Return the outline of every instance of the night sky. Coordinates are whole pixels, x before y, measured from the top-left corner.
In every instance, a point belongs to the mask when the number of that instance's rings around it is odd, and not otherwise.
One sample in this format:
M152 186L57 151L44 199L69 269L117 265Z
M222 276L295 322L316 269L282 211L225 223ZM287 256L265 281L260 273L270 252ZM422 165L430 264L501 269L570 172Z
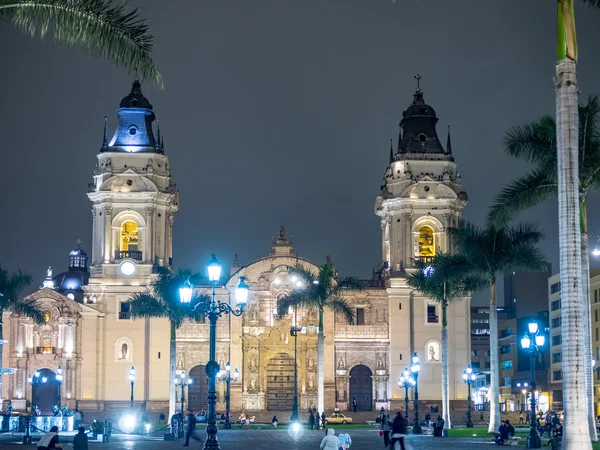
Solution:
M411 103L416 84L413 77L419 72L426 102L437 110L439 139L445 143L447 126L451 125L454 154L469 200L464 217L481 224L491 201L502 185L528 170L526 164L505 156L501 144L504 131L544 114L554 114L555 2L549 0L459 1L433 0L258 0L196 1L134 0L130 4L143 7L156 39L155 60L165 79L165 91L144 83L142 90L154 106L180 195L180 211L175 215L174 265L203 271L212 251L228 265L236 251L243 265L268 254L271 240L283 222L300 255L320 264L331 254L341 274L368 278L381 259L379 219L374 215L374 204L388 160L390 137L396 142L402 111ZM91 247L91 206L86 194L102 139L103 117L108 116L111 136L117 122L115 110L130 88L133 77L111 63L56 45L52 40L32 40L6 22L0 26L1 72L0 129L2 210L0 224L0 262L12 270L20 268L33 275L35 288L41 283L50 264L57 273L66 270L68 253L80 238L86 251ZM578 5L577 16L580 51L579 80L583 98L600 91L599 12ZM522 215L522 219L539 221L547 237L543 247L555 273L558 269L557 215L555 202L549 202ZM599 201L594 197L589 204L590 232L600 234Z

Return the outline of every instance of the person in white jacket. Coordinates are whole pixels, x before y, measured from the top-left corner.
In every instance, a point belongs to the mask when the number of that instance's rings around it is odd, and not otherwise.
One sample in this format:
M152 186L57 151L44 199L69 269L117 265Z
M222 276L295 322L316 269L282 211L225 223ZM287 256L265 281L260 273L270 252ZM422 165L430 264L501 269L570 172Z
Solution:
M340 442L338 438L334 433L334 429L330 428L327 430L327 434L322 440L320 446L320 450L339 450Z

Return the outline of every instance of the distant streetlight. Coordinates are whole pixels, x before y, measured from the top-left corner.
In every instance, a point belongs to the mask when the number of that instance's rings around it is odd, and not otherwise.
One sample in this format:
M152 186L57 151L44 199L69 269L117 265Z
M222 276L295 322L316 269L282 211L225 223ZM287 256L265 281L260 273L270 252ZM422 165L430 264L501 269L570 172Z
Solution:
M415 387L416 382L410 373L408 369L405 369L399 379L398 383L399 387L404 388L405 390L405 415L408 421L409 409L409 399L408 392L409 388Z
M531 404L530 409L531 417L530 422L531 426L530 433L527 440L527 448L541 448L541 440L536 428L536 421L535 417L536 405L535 390L536 392L535 371L535 367L537 354L540 348L544 346L545 340L545 336L539 333L539 328L537 322L530 322L528 325L528 330L524 337L521 340L521 347L528 352L530 356L531 382Z
M412 358L411 371L415 380L415 395L414 399L415 411L415 416L413 430L413 434L422 434L422 429L419 421L418 402L418 376L420 371L420 367L419 358L416 352L414 352Z
M58 366L56 374L56 380L58 384L58 406L59 412L61 409L61 387L63 380L63 371L61 367L62 366Z
M226 383L226 410L225 429L231 429L231 423L229 418L230 414L230 385L231 381L237 382L239 375L238 368L234 369L233 374L231 371L231 366L228 361L225 366L225 370L220 370L217 376L218 380Z
M181 386L181 412L185 411L185 398L184 389L193 383L192 378L186 375L184 370L177 370L176 375L174 382L176 386Z
M136 378L136 372L134 367L132 365L132 367L129 372L129 378L131 386L130 401L130 408L132 412L134 408L134 386Z
M476 375L473 371L471 365L468 365L466 369L463 374L463 378L464 382L468 385L468 404L467 417L466 428L472 428L473 424L471 414L471 386L476 379Z

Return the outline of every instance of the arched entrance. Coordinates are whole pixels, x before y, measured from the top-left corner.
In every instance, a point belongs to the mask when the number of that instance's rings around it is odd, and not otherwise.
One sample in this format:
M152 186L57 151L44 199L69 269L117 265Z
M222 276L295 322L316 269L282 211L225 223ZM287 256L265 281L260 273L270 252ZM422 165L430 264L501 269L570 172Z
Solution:
M194 367L190 370L189 375L192 378L193 382L188 388L187 408L192 409L196 414L203 410L207 410L208 400L207 402L208 388L208 377L205 371L205 365L199 365Z
M32 385L32 406L37 405L40 410L42 415L50 415L52 412L52 406L57 405L58 407L58 384L55 372L49 369L39 369L40 377L33 377L39 379L39 383ZM45 383L41 381L45 379Z
M356 399L357 403L357 411L369 411L373 410L372 372L366 365L357 365L350 370L350 407L352 407L353 400Z
M279 353L270 359L267 368L266 405L269 410L276 411L291 411L293 406L294 388L294 359L289 355L285 353Z

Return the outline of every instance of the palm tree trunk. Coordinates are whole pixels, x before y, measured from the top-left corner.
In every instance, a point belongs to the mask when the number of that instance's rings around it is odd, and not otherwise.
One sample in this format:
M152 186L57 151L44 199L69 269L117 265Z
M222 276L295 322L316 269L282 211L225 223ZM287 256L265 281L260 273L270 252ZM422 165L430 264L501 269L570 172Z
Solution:
M592 449L587 418L588 399L587 401L585 364L582 364L581 355L585 355L584 320L584 310L582 300L582 266L579 200L578 155L578 99L575 60L564 58L557 62L555 82L556 90L556 112L558 179L558 205L561 293L562 357L563 379L563 405L566 412L564 422L563 450L588 450ZM562 6L559 2L559 20Z
M498 347L498 322L496 302L496 280L494 279L490 286L490 303L489 318L490 340L490 411L488 433L493 435L499 428L500 413L499 400L499 370Z
M172 322L170 325L170 359L169 363L170 367L169 380L169 420L175 412L176 392L175 380L176 362L176 327ZM181 411L182 415L185 416L185 411Z
M442 327L441 331L442 345L442 407L443 411L442 412L444 421L444 429L448 431L451 427L450 420L449 398L448 353L448 341L447 318L447 304L445 301L442 305Z
M322 307L319 310L319 320L318 343L318 401L317 399L318 407L318 412L325 412L324 405L324 346L323 317L324 313Z
M586 358L584 360L586 379L586 388L588 403L588 419L590 438L595 443L598 439L595 420L594 403L593 368L591 362L593 355L593 351L591 343L591 314L590 310L589 271L589 245L587 229L587 219L586 202L585 197L580 198L581 229L582 273L582 299L584 310L584 345Z
M3 309L0 308L0 341L4 340L3 339L3 328L2 321L3 313ZM3 367L3 345L4 344L0 343L0 369L4 368ZM2 405L2 374L0 370L0 408Z

